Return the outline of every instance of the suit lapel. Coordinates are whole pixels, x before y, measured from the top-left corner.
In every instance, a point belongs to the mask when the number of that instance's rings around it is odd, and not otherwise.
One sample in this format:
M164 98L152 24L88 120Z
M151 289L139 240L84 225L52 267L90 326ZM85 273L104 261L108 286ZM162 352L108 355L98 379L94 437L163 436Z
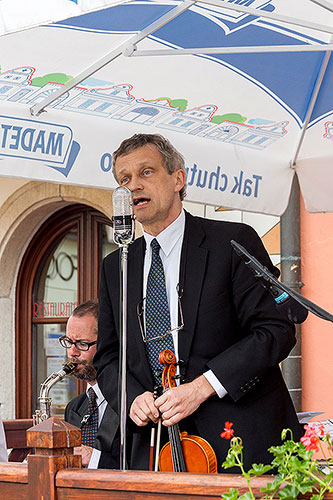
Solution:
M101 450L106 451L111 451L113 441L118 430L119 422L118 416L111 407L107 405L100 425L97 432L96 441L96 447Z
M196 323L203 282L205 273L208 254L208 250L201 247L202 242L205 238L205 234L201 225L200 220L196 219L186 212L186 218L185 229L180 266L180 286L182 293L181 301L184 319L184 329L179 332L178 342L179 358L184 361L185 371L188 361Z
M141 376L145 379L142 383L149 386L153 385L153 380L146 353L145 345L142 339L142 335L140 329L137 314L137 306L142 299L143 291L143 270L145 251L145 242L143 237L136 241L130 249L128 261L128 328L136 344L136 355L141 364L142 368Z
M77 427L81 428L81 422L83 417L88 411L88 398L85 393L79 396L80 400L78 406L74 407L75 408L70 409L70 414L68 419L71 423Z

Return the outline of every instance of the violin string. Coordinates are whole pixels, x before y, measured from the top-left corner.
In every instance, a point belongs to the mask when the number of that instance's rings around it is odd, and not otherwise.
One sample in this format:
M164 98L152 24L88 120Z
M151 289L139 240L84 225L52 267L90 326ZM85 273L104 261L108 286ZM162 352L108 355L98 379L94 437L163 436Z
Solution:
M186 466L183 453L178 425L176 424L169 428L170 430L169 436L173 463L174 465L174 470L177 472L186 472Z
M172 460L173 464L173 468L175 472L179 472L179 463L177 459L177 455L178 455L176 448L176 442L174 438L174 430L173 426L172 426L168 428L169 430L169 438L171 450Z

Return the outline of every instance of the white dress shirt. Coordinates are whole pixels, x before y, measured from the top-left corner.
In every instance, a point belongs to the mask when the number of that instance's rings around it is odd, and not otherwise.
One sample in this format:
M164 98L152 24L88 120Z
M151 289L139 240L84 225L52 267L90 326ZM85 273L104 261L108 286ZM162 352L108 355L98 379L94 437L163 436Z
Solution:
M104 413L106 408L107 402L102 393L97 383L93 385L87 383L87 387L86 392L88 398L88 391L91 386L97 395L96 402L98 409L98 426L100 426ZM101 451L95 448L93 448L92 456L91 457L88 466L89 469L97 469L98 467Z
M164 230L156 236L156 239L161 247L160 254L164 269L167 295L170 313L171 329L179 327L178 320L178 297L177 286L179 282L180 259L185 227L185 214L183 209L177 219ZM147 279L151 263L151 242L155 237L147 233L143 232L146 244L146 249L144 263L143 286L143 297L146 296ZM203 374L215 390L219 397L225 396L227 392L215 375L211 369ZM182 330L178 331L176 329L173 333L173 339L176 359L179 360L178 345L178 335L182 335Z

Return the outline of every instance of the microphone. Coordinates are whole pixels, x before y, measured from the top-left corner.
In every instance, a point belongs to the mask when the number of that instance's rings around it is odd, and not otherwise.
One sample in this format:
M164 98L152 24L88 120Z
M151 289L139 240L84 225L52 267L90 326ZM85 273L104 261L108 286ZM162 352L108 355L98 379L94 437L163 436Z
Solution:
M304 307L288 293L284 289L283 285L276 285L277 281L274 275L254 257L248 253L246 249L232 239L231 244L237 254L245 263L253 273L263 287L267 289L274 298L277 309L292 322L297 324L304 322L308 315L308 310Z
M113 223L113 234L114 242L120 246L127 245L133 241L135 232L134 222L135 218L133 211L133 204L132 193L128 188L120 186L121 187L116 188L113 194L113 215L112 219Z

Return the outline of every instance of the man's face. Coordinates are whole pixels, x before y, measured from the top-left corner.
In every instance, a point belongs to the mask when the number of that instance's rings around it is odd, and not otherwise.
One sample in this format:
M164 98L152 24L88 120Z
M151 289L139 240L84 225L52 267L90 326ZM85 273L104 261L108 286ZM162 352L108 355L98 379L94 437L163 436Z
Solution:
M81 317L71 316L68 321L66 328L66 336L73 341L79 341L92 342L97 340L97 322L94 316L89 314ZM68 359L73 362L78 364L74 372L74 374L77 378L92 382L96 380L96 371L93 365L93 358L96 352L96 345L91 346L88 351L84 351L78 350L73 344L68 350L67 348Z
M118 182L122 186L129 188L133 196L134 208L134 212L138 221L142 223L144 230L155 236L175 220L179 214L182 206L179 193L185 182L185 172L182 170L178 170L169 175L164 165L162 156L154 145L145 145L133 151L126 155L118 157L115 164L115 170Z

